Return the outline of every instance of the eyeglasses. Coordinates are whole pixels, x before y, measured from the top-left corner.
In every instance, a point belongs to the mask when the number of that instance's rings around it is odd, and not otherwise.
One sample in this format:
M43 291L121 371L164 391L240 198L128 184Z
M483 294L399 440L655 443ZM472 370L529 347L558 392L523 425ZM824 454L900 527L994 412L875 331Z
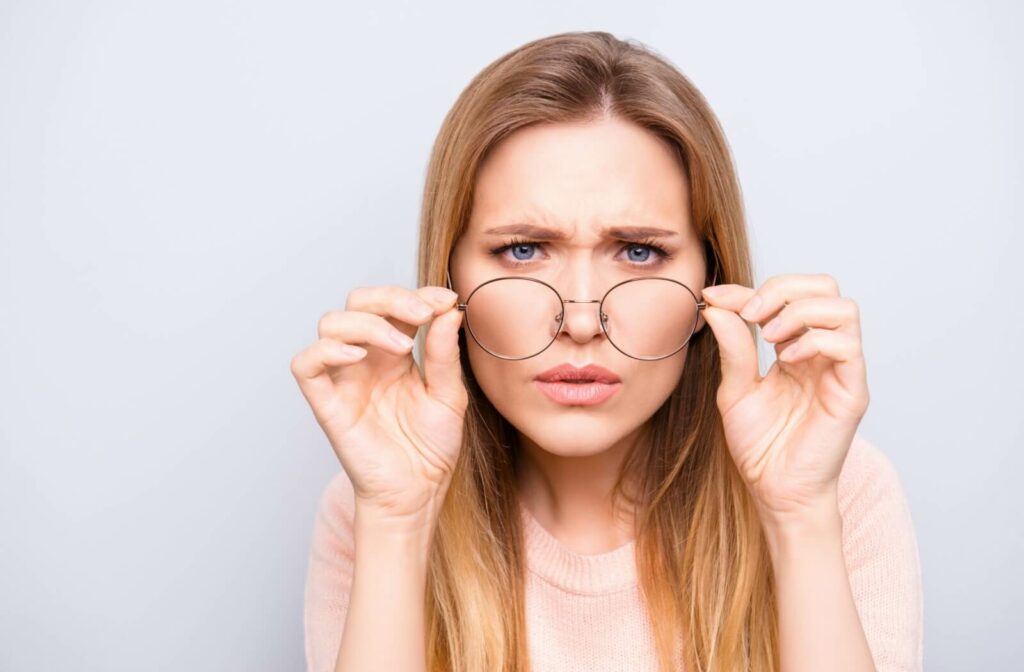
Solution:
M537 356L553 343L562 329L565 318L564 304L597 303L601 328L613 347L629 357L647 362L672 357L686 346L696 329L699 313L707 306L688 286L674 279L661 277L632 278L613 285L600 300L564 300L553 286L534 277L503 276L483 282L470 293L465 302L456 304L459 310L465 312L468 331L480 347L493 356L508 360L521 360ZM446 273L447 288L453 289L449 272Z

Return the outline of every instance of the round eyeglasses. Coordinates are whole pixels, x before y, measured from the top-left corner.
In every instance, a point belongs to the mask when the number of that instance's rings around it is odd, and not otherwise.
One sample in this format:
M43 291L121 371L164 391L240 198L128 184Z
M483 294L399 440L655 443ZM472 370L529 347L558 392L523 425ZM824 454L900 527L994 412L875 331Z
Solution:
M534 277L505 276L485 281L471 292L464 303L458 303L457 308L466 314L466 326L477 344L490 355L507 360L520 360L537 356L553 343L562 329L565 319L564 305L572 303L597 303L601 327L612 346L627 356L639 360L654 361L673 356L686 346L696 329L699 313L707 306L688 286L674 279L661 277L632 278L615 284L598 300L564 300L553 286ZM447 286L452 289L450 274L446 274Z

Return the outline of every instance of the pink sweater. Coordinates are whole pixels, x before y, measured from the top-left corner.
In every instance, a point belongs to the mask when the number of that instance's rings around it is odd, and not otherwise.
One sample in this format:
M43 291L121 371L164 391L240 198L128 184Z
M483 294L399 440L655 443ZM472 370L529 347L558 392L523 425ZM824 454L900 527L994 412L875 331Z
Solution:
M633 558L635 540L608 552L592 555L579 554L566 548L521 505L529 572L526 593L528 645L534 672L592 672L634 670L657 671L653 639L641 600ZM909 509L899 477L889 457L857 434L839 478L839 502L843 525L843 549L855 601L878 672L920 672L923 667L923 605L918 550ZM308 672L333 672L344 623L353 566L353 491L343 469L325 488L314 523L305 592L304 641Z

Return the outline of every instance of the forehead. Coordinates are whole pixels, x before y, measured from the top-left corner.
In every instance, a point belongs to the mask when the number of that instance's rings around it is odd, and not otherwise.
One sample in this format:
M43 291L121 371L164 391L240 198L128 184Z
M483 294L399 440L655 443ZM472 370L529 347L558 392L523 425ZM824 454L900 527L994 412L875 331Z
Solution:
M478 173L468 232L483 236L485 231L526 224L555 230L565 238L593 237L615 227L656 228L686 236L690 235L690 204L686 177L675 153L666 141L632 123L616 119L576 124L546 124L520 129L494 147Z

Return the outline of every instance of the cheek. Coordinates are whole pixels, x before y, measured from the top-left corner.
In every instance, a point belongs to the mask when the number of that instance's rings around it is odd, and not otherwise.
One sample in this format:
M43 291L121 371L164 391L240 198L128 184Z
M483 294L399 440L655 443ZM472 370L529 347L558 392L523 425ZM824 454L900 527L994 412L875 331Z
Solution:
M647 420L661 407L677 386L685 364L686 350L673 357L656 362L637 362L630 378L628 389L623 389L625 393L620 412L624 422L635 428Z
M509 418L509 409L523 404L524 398L530 391L531 370L529 360L515 361L503 360L493 356L482 349L473 339L469 338L466 345L467 353L473 376L487 397L499 412Z

